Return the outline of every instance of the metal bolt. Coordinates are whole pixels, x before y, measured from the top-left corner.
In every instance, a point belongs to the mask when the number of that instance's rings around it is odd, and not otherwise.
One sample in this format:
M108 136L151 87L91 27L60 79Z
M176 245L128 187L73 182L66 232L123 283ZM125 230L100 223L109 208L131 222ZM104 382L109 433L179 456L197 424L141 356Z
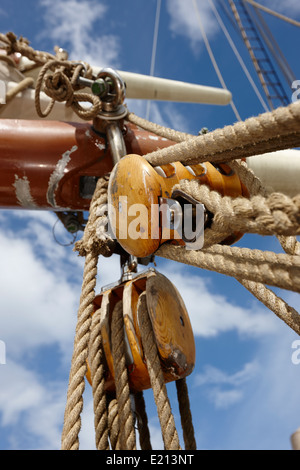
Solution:
M98 96L102 95L108 91L108 84L102 79L91 80L80 76L78 79L78 84L91 88L92 93Z
M91 86L92 93L98 96L100 96L107 91L107 86L104 80L100 79L98 79L94 81Z

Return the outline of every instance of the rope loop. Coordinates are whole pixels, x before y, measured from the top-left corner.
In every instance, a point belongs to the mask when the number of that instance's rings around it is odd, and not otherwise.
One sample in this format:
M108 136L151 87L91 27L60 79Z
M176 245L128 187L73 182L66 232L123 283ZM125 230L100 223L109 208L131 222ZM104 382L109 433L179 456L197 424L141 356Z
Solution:
M35 104L38 115L43 118L47 117L53 108L55 101L62 102L66 101L66 107L72 107L73 111L80 117L85 120L89 120L95 117L101 110L101 102L97 96L79 91L74 91L80 89L78 78L83 70L90 72L89 68L82 63L54 59L49 61L42 67L37 80L35 92ZM52 99L44 112L41 108L40 96L42 90ZM81 105L80 102L88 102L93 106L85 108Z
M62 70L57 70L52 74L47 76L44 83L45 89L45 93L55 101L61 102L66 101L66 105L69 106L72 104L73 100L74 91L69 79L66 75Z

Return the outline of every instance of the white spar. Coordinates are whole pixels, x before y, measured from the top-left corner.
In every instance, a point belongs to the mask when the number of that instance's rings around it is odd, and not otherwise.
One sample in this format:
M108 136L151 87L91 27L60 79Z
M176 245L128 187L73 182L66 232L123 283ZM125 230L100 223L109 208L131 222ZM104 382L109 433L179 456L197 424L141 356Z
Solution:
M295 149L287 149L260 155L252 156L246 159L248 167L253 170L254 174L261 180L264 185L276 192L280 192L289 196L292 197L300 193L300 151Z
M126 83L126 97L129 99L142 99L193 103L197 103L219 105L225 105L229 103L231 99L231 93L227 90L175 81L139 75L127 72L119 72ZM21 119L39 119L34 105L35 95L34 88L29 88L18 95L0 111L0 118ZM56 102L53 109L46 119L55 120L66 120L78 122L83 122L70 108L66 108L65 104ZM40 95L43 110L51 100L43 91ZM18 82L6 81L7 91L13 88ZM90 88L84 88L85 92L91 93ZM32 75L26 73L26 77Z
M157 77L136 73L124 71L117 71L126 84L126 97L129 99L140 99L166 101L181 102L204 104L227 105L231 102L232 96L231 92L227 89L208 86ZM24 75L33 77L36 81L40 68L35 68L24 73ZM27 68L32 62L25 57L21 58L21 66ZM92 66L94 77L99 74L102 68L96 66ZM91 91L87 89L86 91Z
M119 71L120 75L126 84L126 96L130 99L141 99L192 103L222 105L228 105L232 98L231 92L226 89L194 84L178 81L150 76L129 72Z

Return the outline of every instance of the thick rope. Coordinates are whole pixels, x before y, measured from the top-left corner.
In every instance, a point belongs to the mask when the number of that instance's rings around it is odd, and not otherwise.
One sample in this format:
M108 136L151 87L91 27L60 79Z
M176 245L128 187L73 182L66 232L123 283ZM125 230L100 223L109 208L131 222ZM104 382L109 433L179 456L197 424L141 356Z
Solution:
M270 310L274 312L277 316L299 335L300 335L300 315L294 308L290 306L281 298L272 291L260 283L246 280L240 278L239 281L245 287L262 303Z
M142 450L152 450L149 427L148 426L148 421L145 402L143 392L138 392L134 394L135 404L139 437L140 446Z
M129 114L128 120L148 130L179 143L173 146L147 155L146 159L154 166L181 160L184 164L210 161L218 163L227 161L249 189L251 196L249 200L229 200L192 182L187 187L185 181L180 184L186 192L190 191L214 213L214 221L212 227L206 231L206 236L214 245L197 252L168 245L161 247L157 254L178 261L223 273L234 277L296 332L300 333L300 316L294 309L268 289L265 284L296 291L300 290L300 246L294 235L299 233L299 196L292 199L268 193L255 176L239 158L300 145L300 111L299 102L273 111L198 137L164 128ZM94 292L99 255L110 256L115 248L114 241L108 238L103 228L107 222L107 188L108 178L100 178L90 208L90 216L82 239L75 247L79 254L86 257L77 323L62 437L62 449L78 449L84 386L88 354L90 359L93 389L97 449L109 449L109 442L113 449L135 449L135 435L124 349L124 329L121 303L116 306L112 323L117 397L106 404L107 397L104 388L104 355L101 345L99 311L95 313L92 321ZM98 98L80 92L77 80L84 67L56 56L33 50L23 38L17 40L13 33L0 37L8 55L19 52L43 67L36 88L36 107L40 116L45 117L50 112L55 101L64 101L83 119L91 119L101 110ZM138 308L142 327L142 337L146 360L160 420L166 449L180 449L178 437L168 398L152 329L146 306L145 293L140 296ZM218 238L233 230L276 235L286 252L284 255L216 245ZM176 382L185 444L186 448L194 450L195 446L185 380ZM150 449L151 445L143 396L140 392L135 397L141 448ZM46 111L40 110L39 93L43 89L53 99ZM11 93L11 97L32 84L32 80L25 79ZM88 110L82 108L80 101L91 101L92 107Z
M96 283L96 279L98 258L90 253L86 256L83 278L83 282L75 336L73 354L71 366L64 422L62 434L62 450L79 450L79 433L81 426L81 420L80 416L83 408L83 394L85 387L85 377L87 369L88 348L90 333L90 328L93 309L93 302L95 295L94 290Z
M190 408L190 405L186 380L187 379L183 378L176 381L176 387L178 400L182 426L183 432L183 436L185 444L185 450L196 450L196 442L194 433L194 429L192 421L192 416Z
M96 448L99 450L109 450L108 435L108 424L105 387L105 367L104 354L102 342L100 318L101 318L101 309L98 309L94 314L92 319L89 349L89 358L91 374L94 405L94 418L95 428Z
M243 279L237 279L246 289L283 321L298 334L300 334L300 317L298 312L292 307L287 304L284 300L262 284L257 282L250 281ZM267 189L263 186L261 182L248 167L246 163L242 161L234 161L229 163L229 165L239 176L241 180L248 188L250 195L259 195L267 196L269 193ZM276 235L282 247L287 254L292 255L300 255L300 245L295 236L288 236Z
M149 153L144 157L154 166L161 165L178 161L182 162L187 165L209 161L217 163L230 161L236 159L292 147L295 147L300 144L300 102L295 102L286 107L280 107L271 112L264 113L256 117L251 117L242 122L238 122L230 126L226 126L222 129L217 129L211 132L181 142L175 145Z
M237 280L265 305L293 329L297 332L299 331L299 315L295 310L269 289L265 287L262 283L258 283L237 277ZM240 160L234 160L227 163L236 172L249 191L250 195L260 195L265 197L269 194L267 189L263 186L261 182L249 168L246 163ZM156 132L162 136L178 142L189 139L193 136L188 134L180 133L172 134L172 130L159 126L154 125L150 122L146 121L129 114L129 120L151 132ZM204 243L204 247L212 246L219 243L229 235L229 232L225 230L221 231L219 227L214 227L206 229ZM287 236L277 235L278 239L286 253L293 255L300 255L300 245L295 236ZM291 323L290 317L293 319Z
M114 369L117 402L118 404L118 412L120 424L120 430L122 450L136 450L136 442L133 416L131 406L130 392L128 378L125 355L125 341L124 332L123 309L122 301L119 301L116 305L112 314L111 329L112 352Z
M137 308L143 347L147 366L156 405L161 426L163 440L166 450L180 450L179 440L170 404L168 397L157 349L154 335L150 319L148 314L146 300L146 294L145 292L140 295Z
M208 186L202 184L196 180L182 180L179 185L180 189L200 202L204 204L207 210L214 214L212 228L216 227L216 231L225 232L233 231L247 233L256 233L262 235L300 235L300 195L291 198L281 193L273 193L266 198L259 195L254 196L250 199L242 197L234 198L221 196L218 192L210 190Z
M120 427L118 411L118 405L117 400L114 398L109 401L108 410L108 425L110 441L112 450L121 450L120 437Z
M83 71L85 78L90 78L92 71L91 67L87 64L70 61L68 61L58 49L56 56L45 52L37 51L30 47L28 41L22 37L18 39L12 32L5 35L0 33L0 39L6 52L7 56L14 53L19 53L31 60L37 65L43 65L38 77L35 87L35 106L38 115L43 118L47 117L50 113L56 101L61 102L66 102L66 106L70 106L75 113L83 120L90 120L97 116L101 109L101 102L98 97L92 94L80 91L80 89L85 87L78 84L77 79ZM40 97L41 90L43 91L52 99L45 110L41 110ZM80 102L87 102L92 105L84 108ZM6 59L2 59L11 64L10 58ZM12 92L12 98L18 91L16 90ZM27 85L29 79L21 85Z
M75 243L75 251L78 251L80 256L86 256L86 254L90 252L108 257L112 255L115 247L115 243L113 239L111 239L107 233L105 237L100 235L104 232L101 228L107 224L107 191L109 176L104 176L98 180L90 207L89 219L86 225L82 239Z
M227 163L237 174L241 180L246 186L251 196L260 195L266 197L270 195L272 191L272 188L269 189L263 186L259 178L256 177L253 171L247 166L246 162L237 160ZM286 253L293 255L300 255L300 244L295 236L287 236L277 235L278 240Z
M234 277L263 283L276 287L293 291L300 292L300 258L283 253L276 254L276 253L254 249L217 245L200 250L202 251L187 250L183 247L163 244L155 254L159 256L212 271L214 271Z
M278 239L285 252L291 255L300 255L300 244L295 237L289 236L291 237L286 237L278 236Z
M300 257L293 257L288 255L282 254L277 255L271 252L261 252L258 250L249 250L244 248L230 247L218 245L199 251L185 250L185 248L163 245L156 254L169 259L209 270L218 272L235 278L257 298L298 334L300 334L300 317L299 313L269 289L263 285L268 284L281 288L293 291L300 292Z
M38 51L29 46L29 41L21 36L18 40L17 37L14 33L10 32L6 34L0 34L0 39L6 51L7 55L10 55L15 53L19 53L24 56L38 64L43 64L50 60L55 59L55 56L49 53L41 51Z
M14 60L10 57L1 53L0 56L0 61L5 62L6 62L6 64L14 68L16 68L16 64Z
M56 101L61 102L66 102L66 106L70 106L77 115L84 120L90 120L96 116L101 110L102 105L98 97L92 94L74 91L74 87L76 87L76 79L72 76L79 77L78 69L82 70L85 68L83 64L78 65L66 60L59 60L55 59L47 62L40 71L36 84L35 93L35 105L38 115L43 118L47 117L50 113ZM40 94L42 89L52 100L43 112L40 104ZM91 103L92 106L85 108L79 104L84 101Z
M98 258L101 253L101 249L97 243L97 250L94 249L95 242L86 238L92 233L88 231L84 240L83 249L79 241L79 247L84 250L85 258L85 263L83 275L83 281L75 335L73 352L65 412L64 422L62 434L62 450L75 450L79 448L79 439L78 437L81 426L81 415L83 404L83 394L85 387L85 377L87 369L88 349L90 338L90 331L93 309L93 301L95 297L95 291L97 270ZM90 205L92 210L87 223L88 228L95 219L94 211L99 204L105 204L107 201L107 179L101 177L97 183L95 192ZM102 245L104 254L107 248Z
M278 125L278 131L277 135L266 140L263 139L263 130L261 133L261 141L255 141L255 136L252 136L254 140L250 143L245 144L241 147L235 142L226 149L219 151L225 141L222 135L223 130L227 134L225 139L228 139L231 133L235 132L234 126L226 126L225 128L202 134L198 138L194 135L181 132L161 126L129 113L126 119L144 129L174 142L181 143L187 140L194 142L193 147L197 143L199 150L199 155L190 158L189 149L177 146L173 146L176 150L174 157L168 158L168 150L171 147L165 149L161 156L163 160L159 161L158 153L161 154L162 150L150 153L146 157L150 162L154 166L180 161L184 164L193 164L201 162L210 161L217 163L230 163L238 159L266 153L282 149L286 149L299 146L300 139L299 132L293 132L285 136L280 134L280 125ZM180 156L184 149L185 154L182 159ZM261 118L260 116L253 118L248 118L253 120ZM239 134L240 130L236 129L237 135L237 139ZM265 120L269 120L269 116L265 116ZM275 111L265 114L270 115ZM198 151L193 150L194 155ZM251 126L255 123L251 122ZM217 141L220 140L220 145Z
M27 77L22 80L13 88L6 93L6 103L3 105L1 106L4 106L10 102L18 93L22 92L30 87L34 84L34 80L32 78L28 77Z
M195 138L195 136L191 134L188 134L181 132L173 130L173 129L162 126L140 117L131 112L130 111L126 117L128 121L142 128L143 129L175 142L181 142L189 138Z

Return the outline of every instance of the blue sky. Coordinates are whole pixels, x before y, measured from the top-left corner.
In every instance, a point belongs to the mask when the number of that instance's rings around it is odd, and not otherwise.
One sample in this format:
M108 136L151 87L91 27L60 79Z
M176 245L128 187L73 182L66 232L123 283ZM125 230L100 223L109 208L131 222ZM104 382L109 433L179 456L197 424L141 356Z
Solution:
M296 334L257 301L234 279L156 258L157 269L171 279L182 294L189 312L195 336L197 353L195 370L187 380L198 449L290 449L290 436L300 425L299 389L300 385L300 365L292 363L293 343L297 338ZM0 252L2 267L0 277L0 340L6 344L6 364L0 364L0 449L59 449L77 310L81 287L83 260L72 251L73 246L63 247L54 240L52 230L57 219L51 212L4 211L0 212ZM118 69L146 74L150 71L156 4L155 0L100 1L86 0L2 0L0 10L0 32L12 31L28 38L34 48L51 52L56 44L68 50L72 59L84 60L98 66L111 66ZM162 0L154 75L161 77L220 87L220 83L205 48L191 0ZM263 112L263 107L246 78L217 22L208 0L197 1L204 27L223 77L242 119ZM150 109L150 120L179 130L196 133L204 126L211 130L235 122L236 118L230 106L222 107L202 105L153 102ZM300 79L300 67L297 54L299 35L297 28L264 14L266 20L294 71L296 78ZM94 449L93 415L91 391L88 385L86 389L80 445L82 449ZM151 390L145 393L153 447L162 448L159 424ZM119 261L116 257L100 261L98 287L119 279ZM265 0L260 2L300 21L300 5L298 0L275 1ZM223 11L218 8L236 46L258 87L258 81L242 41ZM279 243L271 237L245 236L238 245L280 251ZM146 114L146 101L128 100L128 108L143 118ZM174 384L168 384L168 390L179 433L180 423ZM300 307L299 296L289 292L278 292L296 308ZM58 240L68 241L64 230L57 224L55 229Z

